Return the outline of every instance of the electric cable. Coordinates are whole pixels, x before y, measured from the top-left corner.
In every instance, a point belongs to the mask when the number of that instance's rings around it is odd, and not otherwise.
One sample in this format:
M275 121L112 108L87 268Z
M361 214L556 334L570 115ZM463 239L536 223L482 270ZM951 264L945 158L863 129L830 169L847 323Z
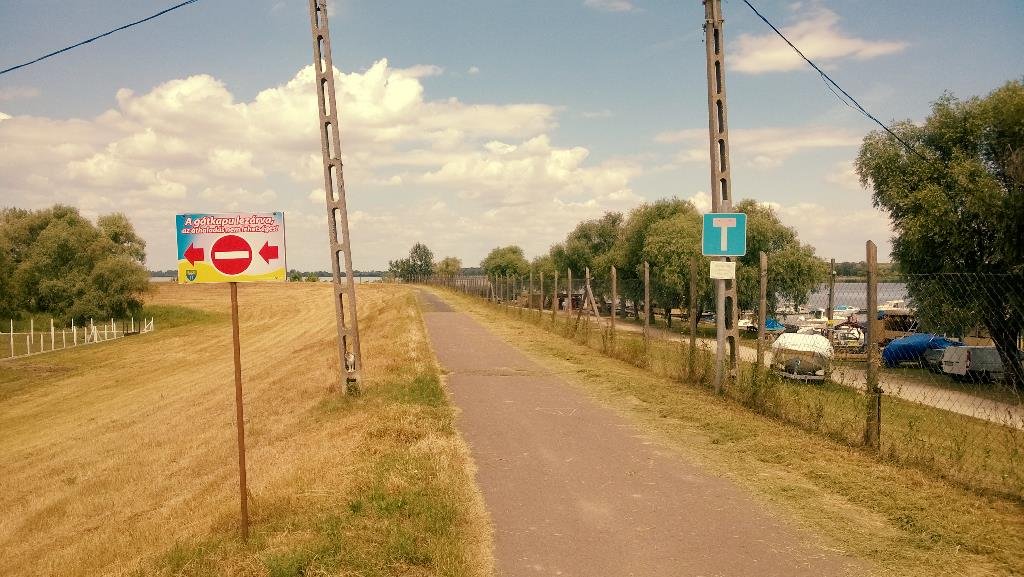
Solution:
M190 4L198 2L200 0L186 0L143 19L129 23L114 29L61 49L55 51L39 57L35 59L0 71L0 75L34 64L46 59L89 43L114 33L143 23L161 16L172 11Z
M929 163L935 162L928 158L907 142L863 107L856 99L840 86L825 72L811 60L795 45L772 23L753 6L749 0L742 1L766 24L795 51L798 55L818 73L831 91L847 105L853 107L880 127L909 151ZM846 99L840 98L832 87L838 90Z

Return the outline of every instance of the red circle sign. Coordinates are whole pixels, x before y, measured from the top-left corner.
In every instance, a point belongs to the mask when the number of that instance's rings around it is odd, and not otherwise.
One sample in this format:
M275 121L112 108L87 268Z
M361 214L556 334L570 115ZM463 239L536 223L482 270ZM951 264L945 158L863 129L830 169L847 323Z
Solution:
M248 242L241 237L234 235L225 235L215 241L211 249L211 262L222 273L228 275L237 275L243 273L249 266L252 260L252 251Z

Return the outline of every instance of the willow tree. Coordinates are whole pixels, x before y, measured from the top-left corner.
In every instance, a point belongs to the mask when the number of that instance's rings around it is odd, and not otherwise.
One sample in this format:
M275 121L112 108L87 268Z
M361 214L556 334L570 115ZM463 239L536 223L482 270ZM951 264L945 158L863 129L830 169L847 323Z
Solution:
M1024 131L1024 84L1013 80L984 97L960 100L947 92L933 104L930 116L920 125L906 120L892 127L899 140L886 132L872 132L863 141L856 165L862 184L873 189L873 203L888 213L895 231L892 255L901 272L908 275L908 291L916 303L923 323L933 330L960 333L974 323L984 324L996 345L1011 384L1019 388L1024 381L1024 372L1017 344L1024 329Z

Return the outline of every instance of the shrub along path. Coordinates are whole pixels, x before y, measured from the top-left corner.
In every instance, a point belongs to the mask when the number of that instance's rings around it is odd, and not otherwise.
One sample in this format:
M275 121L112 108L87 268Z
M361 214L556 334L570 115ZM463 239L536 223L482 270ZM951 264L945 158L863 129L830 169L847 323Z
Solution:
M646 439L634 426L547 371L465 314L455 312L438 297L421 291L425 322L437 357L448 374L448 386L459 410L458 425L468 442L478 468L478 480L494 525L496 564L501 575L625 576L734 575L852 575L866 572L862 563L814 544L817 538L769 514L737 487L686 462L679 455Z

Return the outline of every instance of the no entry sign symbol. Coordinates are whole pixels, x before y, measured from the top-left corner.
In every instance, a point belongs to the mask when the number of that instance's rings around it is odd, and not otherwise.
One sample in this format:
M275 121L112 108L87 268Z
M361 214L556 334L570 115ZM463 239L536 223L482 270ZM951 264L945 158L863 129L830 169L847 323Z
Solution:
M248 241L236 235L221 236L214 243L211 250L211 257L213 265L221 272L227 275L237 275L247 270L252 260L252 251Z

